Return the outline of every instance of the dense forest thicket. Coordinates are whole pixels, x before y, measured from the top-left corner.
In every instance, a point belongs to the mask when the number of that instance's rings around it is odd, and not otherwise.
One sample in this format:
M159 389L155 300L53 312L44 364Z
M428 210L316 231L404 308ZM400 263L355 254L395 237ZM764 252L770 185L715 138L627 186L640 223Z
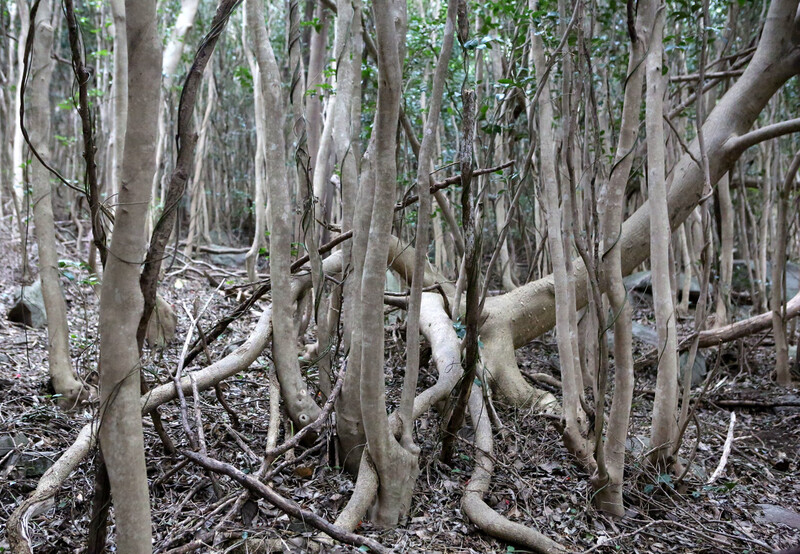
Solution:
M800 312L800 229L798 225L800 6L796 0L99 0L4 0L0 5L0 254L5 318L0 326L0 551L25 552L369 552L800 552L800 408L797 316Z

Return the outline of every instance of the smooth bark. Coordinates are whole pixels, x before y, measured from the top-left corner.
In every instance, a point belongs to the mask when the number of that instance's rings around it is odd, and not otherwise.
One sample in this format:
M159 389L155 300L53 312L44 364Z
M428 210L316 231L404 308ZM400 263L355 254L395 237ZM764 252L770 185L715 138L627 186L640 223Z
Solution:
M652 420L651 441L653 448L650 460L660 467L669 466L673 443L677 434L676 414L678 398L678 358L675 313L670 278L669 248L670 234L665 167L663 100L666 89L666 82L662 73L664 6L659 3L646 63L647 82L646 95L647 99L646 110L648 185L650 213L651 261L653 280L653 297L660 352Z
M143 297L139 284L140 267L144 260L146 244L144 229L150 197L150 187L155 169L155 144L153 138L157 131L157 112L151 108L158 102L161 69L160 42L157 33L155 2L126 1L126 34L128 38L128 82L137 82L136 90L129 90L128 101L129 114L116 222L103 281L100 305L100 382L101 408L99 437L108 471L115 511L117 547L120 552L143 553L152 551L150 512L141 419L139 386L140 363L136 332L143 309Z
M87 392L74 371L70 355L69 328L67 318L67 308L60 282L53 212L51 197L50 173L35 157L31 162L30 176L32 189L32 203L39 258L39 266L42 291L47 317L49 375L56 394L60 396L59 404L66 408L75 407L78 401L85 397ZM26 128L40 155L47 160L50 156L49 142L51 130L49 93L53 64L51 57L54 32L51 22L51 0L43 0L40 4L34 21L35 31L28 88L30 96L26 104Z

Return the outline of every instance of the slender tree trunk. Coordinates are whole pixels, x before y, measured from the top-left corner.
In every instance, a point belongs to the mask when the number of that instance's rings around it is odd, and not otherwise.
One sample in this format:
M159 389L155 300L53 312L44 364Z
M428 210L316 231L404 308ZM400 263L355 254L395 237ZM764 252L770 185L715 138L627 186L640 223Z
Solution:
M159 184L162 171L166 180L169 175L164 171L164 157L167 150L167 99L172 93L171 89L176 77L176 73L182 57L186 36L193 26L199 5L199 0L181 0L181 8L174 25L170 31L170 36L166 46L163 51L162 66L163 83L160 89L160 98L158 106L158 124L156 170L152 184L152 197L156 203L159 198ZM155 211L151 209L151 215L156 216ZM155 222L148 219L148 224Z
M23 280L28 278L30 273L28 259L25 247L26 233L24 210L23 179L23 154L24 142L19 115L22 98L21 97L25 46L30 25L29 16L29 5L22 0L17 0L17 9L20 19L20 32L16 42L17 46L16 52L18 73L16 84L14 110L13 114L14 128L12 151L12 164L11 199L17 222L17 229L20 241L21 273Z
M670 231L665 170L665 155L663 123L663 99L666 85L662 72L664 5L659 3L647 60L647 101L646 116L649 202L650 208L650 252L652 272L654 305L660 352L653 413L651 444L653 448L652 461L661 467L669 466L673 442L676 438L677 431L676 412L677 408L678 358L675 317L670 280L669 247Z
M299 368L293 315L294 307L291 291L291 251L293 218L288 191L283 117L286 107L282 96L279 70L266 30L262 0L247 0L248 26L253 34L255 57L260 69L266 128L266 163L269 189L271 222L270 249L270 274L272 285L273 313L273 355L282 394L289 416L299 428L315 420L320 410L309 394Z
M720 272L717 286L715 327L720 327L728 324L729 320L731 286L733 266L734 220L735 219L730 191L730 181L729 174L725 174L719 181L717 185L719 207L721 235L720 240Z
M266 192L266 177L264 169L265 159L265 149L264 145L266 132L265 126L264 103L261 87L261 75L247 37L247 17L242 18L242 40L243 48L253 79L253 88L256 142L255 147L253 200L250 207L253 211L255 223L255 230L251 247L245 257L245 263L248 279L254 282L257 278L256 267L261 246L265 244L265 233L268 229L266 222L267 211Z
M430 171L432 167L436 130L438 126L442 103L442 97L454 40L456 8L458 0L449 0L446 20L439 57L437 61L432 85L430 107L425 122L418 160L416 186L419 197L418 216L415 245L414 273L412 279L407 320L407 347L406 370L399 410L400 418L402 422L402 445L407 451L419 454L413 439L413 404L419 372L420 316L424 272L428 265L428 249L432 202L430 190Z
M563 433L565 445L591 473L595 464L584 435L588 422L580 401L582 390L582 379L579 366L575 363L577 359L577 329L570 316L574 309L574 293L568 273L564 242L572 238L562 235L562 219L568 208L560 202L556 170L556 145L553 127L553 113L549 81L540 84L541 90L538 101L541 178L546 216L549 250L553 268L556 318L556 330L563 395L564 428ZM533 33L531 48L537 75L544 75L546 65L543 40L541 36Z
M110 204L116 207L119 190L128 112L127 108L128 96L128 59L124 0L110 0L112 13L114 34L114 73L112 82L113 98L113 111L114 115L112 128L113 156L111 179L109 194L111 198Z
M397 171L395 156L397 130L399 114L404 42L398 38L406 35L406 9L404 0L377 0L374 4L379 70L378 104L373 132L375 148L375 170L372 182L363 182L362 187L374 187L374 203L358 206L357 211L372 212L361 280L361 293L359 315L362 331L360 396L363 422L369 453L375 464L380 483L372 518L378 525L393 526L407 514L419 469L416 455L402 447L390 432L386 408L386 398L384 378L384 336L372 330L383 329L384 321L382 310L386 262L389 249Z
M126 32L128 39L128 81L137 83L136 91L129 91L128 99L129 115L120 187L119 206L107 264L103 281L100 308L100 374L101 412L100 442L107 467L115 511L117 547L120 552L147 553L152 551L150 511L142 431L139 376L140 364L136 333L143 309L143 299L139 281L140 268L145 256L146 241L144 231L150 197L150 187L155 169L155 138L157 130L157 109L161 68L160 42L157 31L155 1L126 1Z
M191 255L195 242L202 235L206 242L210 242L209 231L209 215L207 203L205 180L203 173L210 122L216 103L216 89L212 59L206 69L207 81L207 102L196 146L191 190L192 194L189 227L184 253L187 257Z
M72 368L69 346L69 329L67 319L67 309L60 282L51 195L50 173L36 158L31 161L32 201L36 235L38 245L40 277L47 318L48 338L49 372L52 384L56 394L61 395L60 404L65 407L74 407L86 391ZM26 104L27 126L31 141L44 159L50 159L49 145L51 133L49 91L53 65L51 57L54 31L51 25L51 0L45 0L40 3L35 20L35 35L28 88L30 99Z
M795 156L786 174L783 184L778 186L776 198L777 204L776 235L773 248L772 267L772 283L770 303L775 341L776 355L776 373L778 384L785 386L790 386L792 379L789 365L787 337L786 333L785 300L786 283L785 276L787 231L787 214L789 194L793 187L800 164L800 151Z
M363 52L361 28L361 1L338 0L337 31L339 31L339 18L345 25L352 4L352 20L350 26L350 37L352 52L352 65L342 64L337 74L337 81L346 79L347 71L351 72L352 85L349 108L345 109L344 118L349 114L349 121L344 128L335 125L336 133L346 131L345 136L337 139L337 145L346 156L340 163L342 164L342 229L354 231L354 240L343 243L342 250L344 266L352 265L354 277L362 274L363 258L366 245L366 230L369 225L369 212L355 209L365 200L363 195L370 195L375 191L370 187L362 187L361 183L369 181L372 169L369 156L365 155L363 172L359 172L361 116L361 81L360 77ZM360 333L360 322L357 316L361 284L358 278L345 279L343 294L343 341L345 350L349 353L344 384L342 392L336 402L337 422L337 431L345 468L353 475L357 473L366 441L361 416L360 391ZM336 103L339 110L344 108L342 103ZM372 195L367 204L372 206ZM363 222L356 219L363 216Z

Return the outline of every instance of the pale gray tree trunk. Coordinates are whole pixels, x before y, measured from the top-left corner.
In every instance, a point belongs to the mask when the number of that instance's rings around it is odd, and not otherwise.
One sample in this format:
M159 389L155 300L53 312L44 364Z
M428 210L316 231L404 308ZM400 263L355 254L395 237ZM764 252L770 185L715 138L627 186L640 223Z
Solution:
M287 175L284 130L284 115L286 108L282 93L279 69L267 33L263 8L263 0L247 0L248 27L253 31L255 57L260 69L266 129L266 163L269 190L271 223L270 248L270 276L272 284L273 316L273 355L284 401L289 415L298 427L302 427L315 420L319 413L319 408L309 394L299 368L293 315L294 307L291 291L291 250L293 223L293 214L290 203Z
M787 214L790 192L794 189L793 185L800 165L800 153L797 153L792 161L782 184L778 186L776 197L777 207L776 234L773 247L772 266L772 283L770 303L770 309L772 313L773 332L775 340L776 358L776 374L778 383L785 386L791 385L792 377L790 372L786 329L785 302L786 282L785 275L787 232Z
M156 171L153 178L151 195L154 200L159 199L159 183L166 147L167 134L166 130L167 124L166 97L171 94L171 89L176 77L176 73L184 50L186 36L193 26L199 5L199 0L181 0L181 8L173 26L170 30L170 35L166 46L163 51L162 64L163 83L160 89L160 97L158 111L158 123ZM155 222L152 218L147 220L149 226ZM155 212L151 212L151 216L156 216ZM164 176L169 176L165 171Z
M112 142L113 154L110 189L109 194L111 198L110 204L115 207L120 186L120 181L127 121L128 83L128 59L124 0L111 0L114 40L113 64L114 70L112 82L113 108Z
M377 114L373 131L375 151L373 180L363 182L361 187L374 188L374 203L357 206L355 210L372 212L362 274L360 298L359 317L362 330L360 396L363 422L369 453L375 464L380 484L372 518L378 525L394 525L407 514L416 478L419 472L417 456L399 444L390 431L386 407L384 375L384 335L373 330L383 329L384 319L382 310L386 263L389 250L397 172L395 153L401 90L404 40L407 19L405 1L389 0L377 0L374 4L377 38L379 81Z
M578 358L577 327L570 316L574 311L574 289L568 270L564 243L565 239L571 241L571 237L565 237L562 231L562 220L568 210L565 202L560 202L556 170L556 146L553 125L553 112L549 80L542 81L538 102L540 177L546 216L550 257L553 268L555 300L556 330L563 395L564 428L563 433L565 445L591 473L595 465L585 433L588 427L588 422L580 401L583 387L580 365L575 363ZM544 75L546 66L544 44L541 35L532 32L531 47L537 75ZM532 6L535 10L539 4L534 2ZM561 199L568 195L565 190Z
M128 46L128 82L137 82L137 87L128 94L128 121L115 226L103 280L100 307L100 383L101 405L99 438L109 476L114 503L118 552L147 553L152 551L150 510L143 441L140 396L140 363L136 332L143 309L143 299L139 281L140 271L146 252L145 225L150 198L150 189L155 168L155 140L157 129L157 107L161 70L161 47L157 29L155 1L128 0L125 5Z
M676 415L678 396L678 356L674 306L670 280L669 243L671 237L667 197L663 119L663 100L666 82L662 73L664 6L659 3L647 58L646 116L649 202L650 210L650 253L652 272L654 305L660 352L653 412L651 443L654 449L650 459L659 466L668 465L677 431Z
M51 173L35 158L31 162L30 174L32 189L32 203L39 258L39 266L43 297L47 316L49 372L53 387L63 407L73 407L86 393L83 385L74 372L70 356L67 308L60 282L52 203ZM34 23L35 33L30 75L27 87L30 95L26 105L26 125L31 141L44 159L50 159L50 136L51 132L49 91L54 62L51 57L54 32L51 22L51 0L45 0L40 3Z
M261 88L261 74L248 39L247 17L242 18L242 40L243 48L253 80L253 87L256 143L255 148L253 187L253 200L252 209L254 214L255 230L252 244L245 257L245 263L248 279L254 282L257 278L256 266L259 253L261 248L265 243L265 233L269 228L266 222L267 212L265 162L265 134L266 136L263 95Z

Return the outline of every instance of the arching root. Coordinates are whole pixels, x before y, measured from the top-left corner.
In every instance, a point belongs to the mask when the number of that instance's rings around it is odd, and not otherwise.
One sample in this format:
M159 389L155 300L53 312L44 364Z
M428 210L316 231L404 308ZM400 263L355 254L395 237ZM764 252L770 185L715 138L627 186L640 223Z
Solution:
M556 415L561 413L561 407L559 401L552 394L532 386L523 377L516 363L515 352L510 332L505 329L485 325L481 328L482 333L481 337L484 344L482 351L482 357L488 380L496 394L513 406L529 408L537 412Z
M92 422L83 427L75 441L62 455L53 466L46 471L40 479L35 490L13 511L9 519L6 531L12 552L19 554L33 554L33 550L28 533L28 523L31 518L49 509L53 503L53 498L74 469L88 454L95 444L97 427L96 422Z
M483 501L483 496L488 490L494 466L492 459L493 442L491 424L483 399L483 390L474 384L469 401L469 411L475 433L475 468L467 485L462 501L462 509L469 519L485 533L507 542L523 546L537 552L549 554L567 552L562 546L532 528L509 520L495 511Z
M7 533L13 552L32 553L28 530L28 520L48 508L52 499L75 468L88 454L95 445L97 426L96 421L83 426L75 441L45 474L41 477L34 492L15 509L9 519L7 527ZM192 374L199 390L204 390L212 387L227 378L247 369L267 346L271 333L271 309L267 307L262 314L253 332L243 344L233 352L209 366ZM178 397L174 383L167 383L153 389L141 398L143 414ZM184 392L191 393L192 388L191 379L187 376L180 381Z

